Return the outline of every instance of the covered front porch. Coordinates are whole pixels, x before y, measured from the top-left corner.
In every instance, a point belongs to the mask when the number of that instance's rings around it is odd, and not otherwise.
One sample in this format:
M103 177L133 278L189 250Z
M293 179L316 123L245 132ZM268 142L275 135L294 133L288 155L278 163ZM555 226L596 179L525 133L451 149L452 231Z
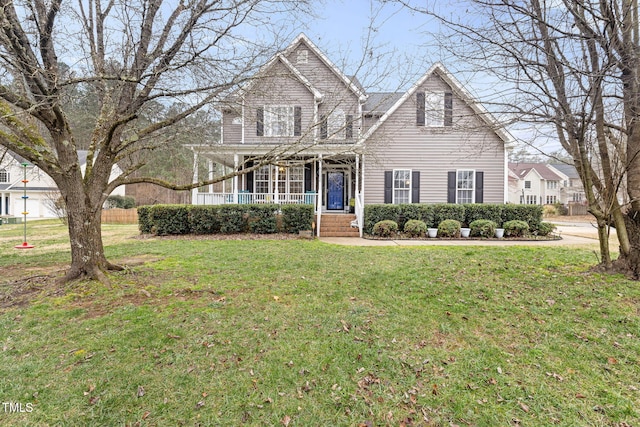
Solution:
M243 204L265 203L284 204L307 204L314 205L316 233L320 236L322 225L322 216L330 214L356 214L352 226L357 227L362 235L363 216L362 199L363 186L362 177L362 154L344 154L328 157L322 154L292 157L282 160L273 159L269 161L245 154L237 153L225 156L219 155L209 155L205 152L194 150L194 182L220 177L230 176L219 182L194 189L192 195L192 204L199 205ZM196 166L202 163L206 163L206 169ZM206 161L201 163L200 156ZM207 176L201 176L205 172Z

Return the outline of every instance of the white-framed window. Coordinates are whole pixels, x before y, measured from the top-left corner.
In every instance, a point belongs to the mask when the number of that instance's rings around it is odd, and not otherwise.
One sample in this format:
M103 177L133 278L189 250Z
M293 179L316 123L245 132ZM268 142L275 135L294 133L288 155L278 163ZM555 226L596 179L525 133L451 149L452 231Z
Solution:
M411 191L412 185L411 180L412 172L409 168L409 170L393 170L393 204L402 204L411 203Z
M270 105L264 107L264 136L269 137L287 137L294 136L294 106L276 106Z
M254 181L255 193L270 193L270 173L271 165L264 165L255 171L254 177Z
M546 198L546 204L555 204L557 201L557 196L553 195L547 195Z
M336 109L330 113L327 119L327 133L329 139L345 139L345 133L346 117L344 111L340 109Z
M526 189L530 189L531 187L531 181L524 181L524 188Z
M445 98L444 92L427 92L425 95L425 126L430 127L444 127Z
M546 181L546 188L550 190L557 189L558 187L558 181Z
M0 169L0 183L9 183L10 181L10 172L5 169Z
M474 202L475 174L475 170L457 170L456 173L457 178L456 183L456 203L461 204L466 204Z
M299 64L307 64L308 62L308 57L309 51L306 49L300 49L302 50L298 50L297 54L296 63Z
M572 197L572 201L575 202L582 202L583 200L583 193L573 193Z
M300 194L304 193L304 165L265 165L256 170L254 176L254 192L263 194L275 192L277 183L278 192L281 194L285 193Z
M537 203L537 195L526 195L525 202L525 204L532 205L538 204Z

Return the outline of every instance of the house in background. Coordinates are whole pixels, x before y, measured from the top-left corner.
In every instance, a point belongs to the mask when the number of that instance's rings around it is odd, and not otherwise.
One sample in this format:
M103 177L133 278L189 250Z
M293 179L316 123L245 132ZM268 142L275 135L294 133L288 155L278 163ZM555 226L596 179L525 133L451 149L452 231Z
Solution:
M406 92L394 93L367 92L357 80L343 73L302 33L282 52L274 56L250 83L227 98L220 106L222 114L222 139L213 147L192 146L195 156L204 156L209 162L209 177L220 176L231 171L246 169L246 173L224 182L195 190L192 195L192 204L259 203L309 203L315 206L318 235L349 235L349 225L354 223L362 233L363 205L375 203L503 203L508 200L507 155L513 144L510 136L441 64L435 64ZM355 216L346 215L352 199L355 205ZM346 224L346 229L334 230L335 222Z
M549 164L548 166L551 170L566 178L562 181L562 191L561 204L584 204L586 201L585 191L581 180L574 165L559 163L557 164Z
M509 163L509 203L547 205L559 203L564 205L573 204L581 204L584 200L584 191L580 180L574 166L563 164L548 165L540 163Z
M57 214L54 205L59 196L59 192L55 183L47 174L18 155L8 150L0 163L0 216L7 217L19 217L23 215L24 209L24 186L23 182L25 170L23 164L27 164L26 170L27 210L27 218L57 218ZM82 172L86 169L87 150L77 150ZM124 195L124 186L113 191L112 195ZM113 178L122 172L118 167L114 166L112 173Z

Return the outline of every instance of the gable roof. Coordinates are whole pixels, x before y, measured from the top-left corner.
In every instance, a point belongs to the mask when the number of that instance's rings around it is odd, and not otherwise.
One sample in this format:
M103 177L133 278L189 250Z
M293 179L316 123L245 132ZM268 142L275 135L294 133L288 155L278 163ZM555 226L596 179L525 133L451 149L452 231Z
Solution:
M520 179L524 178L526 175L532 171L535 171L542 179L547 180L558 181L562 179L560 176L555 173L544 164L538 163L509 163L509 169L515 173Z
M293 41L283 52L281 55L288 55L297 48L299 43L304 43L345 85L363 102L366 100L367 96L359 81L353 77L349 77L342 72L304 33L300 33Z
M429 77L436 74L451 87L454 92L487 124L506 145L511 146L514 142L513 138L497 121L490 112L480 104L475 99L449 71L439 62L431 66L427 72L385 112L382 116L365 134L362 138L361 142L365 141L405 102L413 96Z
M362 103L366 100L367 96L364 89L355 76L350 77L346 75L338 68L333 63L304 33L300 33L283 51L277 53L259 69L256 75L264 74L278 61L282 63L314 96L318 100L322 100L324 94L314 86L287 58L290 53L297 48L300 43L304 43L308 49L312 51L359 99ZM227 98L239 97L243 96L255 83L257 79L251 79L248 83L240 88Z
M567 176L568 178L573 179L580 179L579 175L576 170L575 166L568 164L560 163L562 164L550 164L549 166L553 168Z

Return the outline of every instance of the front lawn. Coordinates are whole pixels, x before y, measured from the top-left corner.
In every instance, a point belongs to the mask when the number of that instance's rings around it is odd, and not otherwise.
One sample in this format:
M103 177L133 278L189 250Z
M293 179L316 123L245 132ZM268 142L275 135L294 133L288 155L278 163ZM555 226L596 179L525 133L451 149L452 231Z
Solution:
M139 264L113 276L110 287L84 281L59 289L46 276L68 260L64 235L55 237L60 225L41 222L45 235L32 252L18 252L7 239L18 229L0 228L0 268L7 273L0 283L0 424L4 426L86 425L107 426L252 425L327 426L389 425L480 426L638 426L640 417L640 286L621 277L592 274L588 270L595 260L592 250L554 247L345 247L309 240L252 241L133 238L136 226L107 226L109 259L135 261ZM15 281L18 270L32 279Z

